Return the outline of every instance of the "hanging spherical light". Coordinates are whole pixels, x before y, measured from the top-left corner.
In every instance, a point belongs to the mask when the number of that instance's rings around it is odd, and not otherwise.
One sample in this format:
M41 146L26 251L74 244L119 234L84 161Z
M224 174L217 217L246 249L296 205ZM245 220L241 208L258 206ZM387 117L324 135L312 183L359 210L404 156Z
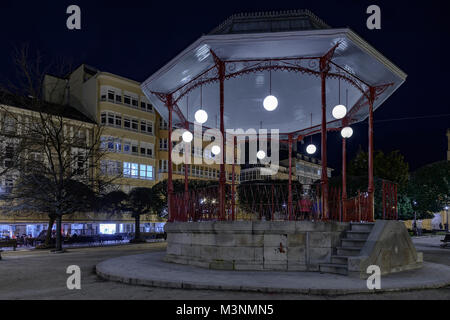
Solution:
M193 137L192 133L190 131L186 131L182 134L182 138L184 142L188 143L192 141Z
M269 95L264 99L263 104L264 108L268 111L272 111L276 109L278 105L278 101L276 97L272 95Z
M266 156L266 155L265 151L261 150L257 152L257 158L260 160L264 159Z
M308 154L313 154L315 153L317 149L315 145L313 144L311 144L307 146L306 150Z
M215 155L217 155L221 152L221 148L219 146L215 145L211 148L211 152Z
M341 131L341 136L344 138L349 138L353 135L353 131L351 127L344 127Z
M339 104L335 106L332 111L332 114L335 119L340 119L344 118L347 112L347 108L343 105L341 104Z
M208 115L205 110L201 109L200 109L196 111L195 115L195 119L197 122L202 124L206 122L208 118Z

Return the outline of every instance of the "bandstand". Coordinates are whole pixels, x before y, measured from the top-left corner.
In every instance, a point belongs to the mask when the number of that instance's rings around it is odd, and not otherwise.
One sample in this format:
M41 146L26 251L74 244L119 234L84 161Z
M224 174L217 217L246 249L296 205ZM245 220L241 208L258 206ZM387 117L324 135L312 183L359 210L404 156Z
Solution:
M366 265L378 264L385 273L419 267L421 259L414 249L402 223L397 221L396 186L383 182L383 218L374 222L373 125L374 112L405 82L406 74L349 28L331 28L309 11L291 11L234 15L207 35L202 36L141 84L143 91L169 125L168 148L168 222L165 227L168 237L167 261L220 269L247 270L302 270L360 274ZM279 130L278 140L289 145L289 178L284 188L273 184L260 189L254 186L252 192L258 194L267 193L268 203L252 203L252 211L260 211L259 216L246 219L236 191L237 178L233 169L229 180L224 169L228 159L226 144L233 143L231 162L234 169L237 156L234 145L241 135L237 130L261 129ZM184 164L184 191L175 193L173 187L172 140L171 133L174 128L182 128L193 134L197 123L194 119L201 120L203 131L212 128L219 130L223 139L216 139L216 158L220 163L219 185L189 191L188 164ZM321 175L320 183L314 186L317 206L308 218L300 218L301 204L292 181L292 145L300 141L308 142L311 135L320 135ZM346 187L346 139L351 136L351 125L364 120L368 121L368 188L348 198ZM327 173L327 132L340 131L342 135L342 187L330 190ZM186 134L185 149L190 151L192 135ZM226 134L226 129L233 129L235 134ZM317 147L308 146L308 153Z

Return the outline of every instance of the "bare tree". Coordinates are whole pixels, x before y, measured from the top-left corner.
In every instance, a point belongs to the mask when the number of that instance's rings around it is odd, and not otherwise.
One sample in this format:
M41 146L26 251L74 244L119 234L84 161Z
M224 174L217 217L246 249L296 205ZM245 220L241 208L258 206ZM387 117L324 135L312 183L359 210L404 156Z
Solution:
M97 196L105 191L120 174L106 176L102 171L100 163L106 151L101 145L102 126L72 108L44 101L42 94L45 89L47 95L59 95L64 98L65 92L61 92L60 84L55 83L53 88L43 87L44 76L42 74L40 55L31 58L26 47L21 50L16 51L15 62L18 68L20 86L15 87L15 91L2 94L12 100L9 105L23 107L25 111L19 112L4 104L0 110L3 114L2 136L4 148L4 155L9 162L3 162L0 174L13 176L15 183L3 196L3 204L2 208L4 212L45 212L49 217L48 239L54 222L56 220L56 251L62 250L61 228L62 216L69 214L93 210Z

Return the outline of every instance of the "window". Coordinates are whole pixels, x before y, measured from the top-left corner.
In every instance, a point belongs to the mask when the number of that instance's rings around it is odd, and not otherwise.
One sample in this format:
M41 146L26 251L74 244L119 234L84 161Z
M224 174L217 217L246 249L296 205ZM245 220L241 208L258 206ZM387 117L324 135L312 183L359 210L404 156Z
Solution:
M168 140L167 138L163 138L159 140L159 149L162 150L167 150L168 148Z
M160 123L159 125L160 129L165 130L169 129L168 128L168 125L166 121L162 118L160 118Z
M82 129L80 129L77 134L77 142L81 144L86 143L87 139L85 138L87 137L86 134L86 130Z
M31 152L29 156L31 161L41 163L43 162L43 155L41 153L35 152Z
M122 121L122 117L120 115L116 115L115 118L115 126L117 127L121 127Z
M101 114L101 124L107 125L110 126L121 127L122 123L122 116L109 111L103 111Z
M131 144L131 152L136 155L138 154L138 145L137 141L132 141Z
M168 160L160 160L159 163L159 172L167 172L168 170Z
M4 122L4 132L7 133L15 133L16 131L16 121L13 117L7 116L6 115Z
M100 147L103 150L110 152L121 152L122 146L121 140L118 138L102 136L101 138Z
M108 100L113 101L114 101L115 97L115 92L112 90L108 90Z
M72 164L73 172L78 175L83 175L85 174L88 167L88 158L87 160L86 155L83 151L74 149L72 152L72 156L73 162Z
M114 121L115 115L111 113L108 113L108 125L114 126L115 121L114 123Z
M132 106L137 108L138 106L138 100L136 98L132 98Z
M124 162L123 165L123 172L124 176L133 178L137 178L139 177L138 172L138 164L136 163Z
M149 121L147 121L141 120L141 133L144 133L152 135L153 133L153 123Z
M138 131L138 120L136 119L132 119L131 122L131 129L135 131Z
M131 97L128 95L124 95L124 104L130 105L131 103Z
M116 103L121 103L122 101L122 96L118 94L117 93L115 97L116 99Z
M130 153L131 151L131 142L127 140L126 139L123 143L123 152L126 153Z
M153 106L149 103L147 101L145 97L141 97L141 104L140 102L141 109L142 111L153 112Z
M116 138L114 142L114 150L115 152L119 152L119 154L122 150L122 146L121 139Z
M5 158L12 159L14 156L14 146L12 145L7 145L5 148Z
M121 162L119 161L105 160L101 160L100 167L101 173L105 175L117 175L121 174Z
M4 188L4 192L9 194L10 193L11 193L13 188L14 180L11 176L7 176L5 179Z
M151 165L147 165L141 164L140 167L140 178L143 179L152 180L153 178L153 168Z
M140 155L143 156L149 157L153 157L153 144L143 143L141 141L140 151Z
M130 118L126 117L124 117L124 128L127 129L131 129L131 122Z

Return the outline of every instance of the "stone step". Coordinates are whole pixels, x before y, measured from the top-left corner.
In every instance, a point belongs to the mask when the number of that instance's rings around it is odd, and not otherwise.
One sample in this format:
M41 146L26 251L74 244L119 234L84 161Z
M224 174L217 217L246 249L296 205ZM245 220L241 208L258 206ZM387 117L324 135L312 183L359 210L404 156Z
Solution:
M351 223L351 231L363 231L370 232L372 229L374 225L374 223L370 223L366 222L368 223Z
M341 264L348 265L348 260L349 256L344 256L332 255L331 258L331 263L336 264Z
M358 256L360 252L361 249L360 248L348 247L337 247L337 255L340 256Z
M345 239L345 238L341 240L341 246L344 248L362 248L366 242L366 240L364 239Z
M346 275L348 275L348 270L347 265L341 264L325 263L319 265L319 270L320 272L337 274Z
M366 240L368 237L370 233L369 231L347 231L346 234L346 238L349 239L362 239Z

